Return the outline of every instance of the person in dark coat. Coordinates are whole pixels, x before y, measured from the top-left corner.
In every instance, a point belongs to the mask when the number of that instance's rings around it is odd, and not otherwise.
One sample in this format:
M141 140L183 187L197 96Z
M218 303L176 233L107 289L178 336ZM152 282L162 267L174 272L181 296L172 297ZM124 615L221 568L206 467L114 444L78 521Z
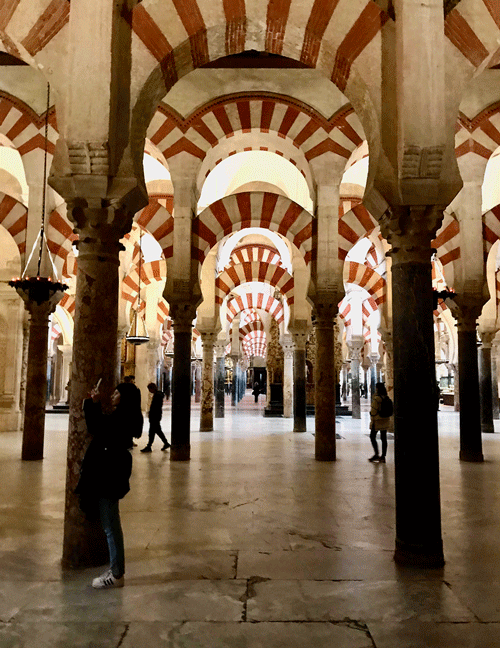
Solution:
M384 416L382 409L382 403L384 398L388 398L387 391L384 383L378 382L375 386L375 394L371 402L370 419L370 440L375 453L369 460L371 462L385 463L387 451L387 431L392 429L392 416ZM379 456L377 440L377 431L380 431L382 450L382 454Z
M149 392L153 395L150 406L148 415L149 423L149 437L148 444L140 451L143 453L147 453L152 451L152 445L156 436L158 436L163 443L161 450L163 451L168 449L170 445L161 429L161 423L163 402L164 396L163 392L159 390L155 383L149 383L147 387Z
M258 403L258 399L259 395L261 392L261 387L259 382L257 381L255 381L253 385L253 389L252 394L253 394L255 399L255 403Z
M129 383L120 383L112 394L111 401L111 411L105 414L102 410L99 393L95 388L83 405L88 432L93 436L82 462L79 482L75 491L80 497L80 506L90 519L99 517L106 536L110 558L110 568L92 582L92 586L97 589L116 587L123 587L124 583L125 564L124 545L119 508L119 502L130 490L130 479L132 468L132 457L128 449L133 431L137 425L137 402L135 396L135 386Z

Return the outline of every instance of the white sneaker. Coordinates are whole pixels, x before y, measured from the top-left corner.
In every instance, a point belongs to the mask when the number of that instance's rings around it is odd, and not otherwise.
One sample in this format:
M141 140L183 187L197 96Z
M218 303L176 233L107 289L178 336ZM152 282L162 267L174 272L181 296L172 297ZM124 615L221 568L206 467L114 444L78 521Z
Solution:
M124 586L124 575L120 578L115 578L112 573L110 569L104 573L100 576L94 579L93 578L92 587L96 589L119 588Z

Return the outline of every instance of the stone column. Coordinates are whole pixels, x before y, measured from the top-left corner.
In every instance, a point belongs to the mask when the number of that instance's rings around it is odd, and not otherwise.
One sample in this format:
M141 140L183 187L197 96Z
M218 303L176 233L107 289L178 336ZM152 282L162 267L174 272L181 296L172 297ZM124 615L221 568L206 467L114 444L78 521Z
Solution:
M193 370L194 392L194 403L201 403L202 387L201 383L202 381L202 364L199 360L195 360L193 364Z
M81 404L98 380L102 379L100 387L104 407L108 406L110 396L118 380L115 351L117 347L119 283L119 253L123 248L119 240L131 226L132 214L123 209L102 206L101 200L97 200L89 206L83 208L79 203L74 205L71 211L71 217L76 224L79 235L78 248L78 262L71 384L68 444L68 464L66 494L63 556L62 563L64 567L76 568L104 564L107 560L107 546L104 535L98 522L89 522L80 510L78 497L73 493L78 481L80 465L90 440Z
M21 429L23 426L26 398L26 384L28 360L29 334L29 315L25 309L23 320L23 339L22 344L21 367L21 379L19 401L19 406L21 417Z
M456 314L457 320L458 342L458 363L460 414L460 460L470 462L480 462L484 460L482 448L479 383L476 328L476 320L480 311L480 307L468 309L464 305Z
M171 441L170 457L172 461L185 461L190 459L190 432L191 410L191 356L192 324L196 314L195 307L188 303L180 303L178 304L170 304L170 314L173 322L174 338L174 351L172 375Z
M459 412L460 410L460 402L459 379L459 369L458 364L454 363L451 366L453 371L454 381L454 411Z
M216 345L216 367L215 390L215 418L224 418L225 412L225 354L226 342L222 343L218 342Z
M361 419L361 408L360 399L359 380L360 356L363 346L364 341L362 336L353 336L349 344L351 355L352 392L352 419Z
M63 294L62 284L54 283L46 279L34 278L17 283L16 290L23 300L30 317L27 372L26 381L26 397L24 417L22 448L22 460L39 460L43 458L45 415L47 384L47 373L49 317L54 311Z
M493 419L497 421L500 417L500 407L498 389L498 367L497 363L498 353L498 342L493 341L492 347L491 362L492 388L492 397Z
M392 294L393 316L395 472L396 496L396 538L395 561L401 564L434 567L442 566L444 562L441 528L437 411L435 395L436 383L435 379L432 282L431 269L431 242L442 218L442 210L431 206L413 207L396 207L381 218L382 233L392 246Z
M281 344L283 349L284 357L283 382L283 418L293 418L293 402L294 382L293 370L294 348L292 337L289 335L285 335Z
M214 347L217 337L217 333L211 332L202 332L201 336L203 348L202 377L200 420L200 432L209 432L213 431L214 407Z
M481 429L482 433L494 433L493 416L492 389L492 376L491 347L493 338L496 332L486 331L479 331L481 342L481 346L479 350L479 376L480 398Z
M338 307L339 300L333 296L322 302L315 302L316 361L315 390L315 459L319 461L336 461L336 423L335 414L336 392L335 357L334 322Z
M304 432L307 430L306 423L306 347L307 335L302 333L293 333L294 347L294 432Z
M237 398L238 388L237 384L238 378L238 355L231 354L231 358L233 363L233 368L231 388L231 406L234 407L236 406L238 401Z
M370 356L370 360L371 364L370 369L370 394L372 399L375 394L375 386L377 381L376 378L377 368L377 364L380 358L379 354L372 353Z
M70 381L70 376L72 353L72 345L58 345L58 349L60 350L61 354L60 390L60 396L59 405L65 405L69 400L69 391L67 388Z

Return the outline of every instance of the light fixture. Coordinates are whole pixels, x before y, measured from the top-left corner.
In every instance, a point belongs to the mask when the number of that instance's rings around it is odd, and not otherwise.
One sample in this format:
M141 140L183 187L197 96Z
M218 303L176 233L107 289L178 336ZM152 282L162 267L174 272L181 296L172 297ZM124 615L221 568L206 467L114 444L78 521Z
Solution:
M48 137L49 107L50 109L50 84L47 82L47 102L45 118L45 133L44 165L43 172L43 186L40 233L39 232L40 243L37 268L37 275L33 277L27 277L25 274L28 264L33 254L36 243L26 264L22 277L14 279L8 282L8 285L15 288L24 301L34 301L40 304L50 300L59 292L63 292L69 288L69 286L59 281L53 281L51 277L44 277L40 276L42 258L45 233L46 197L47 173Z
M139 248L139 255L138 272L139 276L138 281L138 294L137 307L134 311L130 328L126 338L127 342L137 346L148 342L149 338L145 323L139 312L141 305L141 279L142 257L142 249L141 245L142 239L142 229L140 229Z

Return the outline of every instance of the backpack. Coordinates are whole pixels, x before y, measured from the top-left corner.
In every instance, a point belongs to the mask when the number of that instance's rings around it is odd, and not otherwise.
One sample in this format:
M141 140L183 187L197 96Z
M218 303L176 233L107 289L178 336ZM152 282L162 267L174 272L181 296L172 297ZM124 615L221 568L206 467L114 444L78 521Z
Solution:
M379 414L380 418L387 418L393 415L393 402L387 395L382 397L382 399Z

